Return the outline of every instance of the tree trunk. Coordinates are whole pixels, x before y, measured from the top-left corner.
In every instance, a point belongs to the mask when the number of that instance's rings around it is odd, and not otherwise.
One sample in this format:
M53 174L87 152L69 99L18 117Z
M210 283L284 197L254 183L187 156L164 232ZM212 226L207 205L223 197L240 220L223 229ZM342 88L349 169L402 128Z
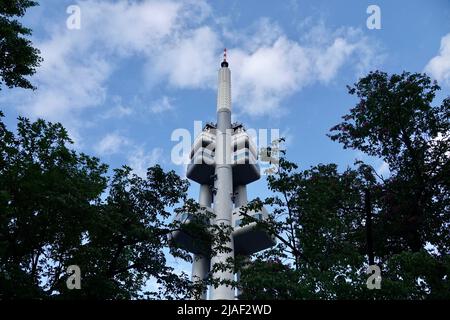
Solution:
M365 191L365 200L364 198L365 203L366 225L366 237L367 253L369 265L373 265L375 264L374 259L373 238L372 221L372 209L371 194L369 188L366 188Z

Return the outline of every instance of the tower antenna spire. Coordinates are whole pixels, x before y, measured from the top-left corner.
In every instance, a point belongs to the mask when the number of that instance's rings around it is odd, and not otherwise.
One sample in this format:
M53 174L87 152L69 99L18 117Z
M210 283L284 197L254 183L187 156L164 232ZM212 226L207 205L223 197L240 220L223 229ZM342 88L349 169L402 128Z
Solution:
M225 48L224 47L223 60L221 64L221 67L228 67L227 56L227 49Z

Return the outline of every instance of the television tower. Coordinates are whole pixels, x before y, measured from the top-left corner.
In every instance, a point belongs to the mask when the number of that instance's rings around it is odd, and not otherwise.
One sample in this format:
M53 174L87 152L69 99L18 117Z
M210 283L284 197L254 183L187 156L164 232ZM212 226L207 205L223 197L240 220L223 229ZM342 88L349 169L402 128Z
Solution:
M200 184L199 204L205 210L214 213L215 217L210 223L220 225L231 226L233 230L226 244L232 251L211 255L208 249L198 244L194 238L181 230L173 233L172 238L176 243L194 254L194 260L192 268L192 281L198 281L206 278L216 263L226 263L227 259L240 255L245 257L265 249L269 248L275 244L274 239L261 229L256 227L256 222L249 223L241 226L242 216L240 212L241 207L247 205L247 184L260 179L260 169L257 162L258 154L255 145L242 124L236 123L231 123L231 74L225 48L223 57L218 74L217 114L217 124L207 123L192 145L187 173L188 178ZM235 289L224 284L217 287L211 286L209 294L209 300L231 300L236 298ZM233 271L222 271L213 273L213 277L228 280L235 280L235 275ZM246 213L258 220L267 219L268 213L264 207L258 211L250 211ZM183 213L174 218L183 223L189 223L193 215ZM202 299L207 299L207 292L203 292Z

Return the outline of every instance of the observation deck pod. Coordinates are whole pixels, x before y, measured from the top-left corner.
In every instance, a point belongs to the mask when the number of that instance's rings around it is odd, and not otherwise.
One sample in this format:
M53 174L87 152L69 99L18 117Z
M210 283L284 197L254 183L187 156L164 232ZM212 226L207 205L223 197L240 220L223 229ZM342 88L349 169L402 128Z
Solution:
M235 254L248 255L270 248L276 244L275 238L269 235L266 230L258 226L256 222L252 222L244 225L242 223L244 216L240 214L240 207L233 210L232 224L234 228L233 235ZM263 206L260 211L247 211L248 215L259 220L266 220L268 217L268 212Z
M234 124L231 130L231 140L228 146L231 157L230 158L232 167L233 181L233 185L246 185L260 179L260 168L257 161L258 157L257 150L252 140L241 124ZM187 177L192 180L200 184L214 184L215 165L216 129L213 125L209 124L203 130L197 137L194 142L190 154L190 163L187 168Z
M193 226L191 224L195 217L195 214L187 213L182 213L177 215L173 220L181 222L181 228L169 234L169 240L177 246L195 254L203 254L210 251L210 243L207 242L206 239L201 239L200 232L199 234L198 229L189 228ZM212 214L213 212L212 208L207 207L202 210L206 210L208 213Z
M203 130L196 138L193 144L190 155L190 164L188 164L186 177L200 184L213 184L213 176L215 172L215 159L214 161L216 142L216 131L215 127L211 125L207 125Z
M260 179L260 168L257 161L258 157L257 154L257 150L252 140L248 134L243 128L242 125L234 126L234 132L232 136L232 141L231 145L232 151L232 157L233 185L246 185Z

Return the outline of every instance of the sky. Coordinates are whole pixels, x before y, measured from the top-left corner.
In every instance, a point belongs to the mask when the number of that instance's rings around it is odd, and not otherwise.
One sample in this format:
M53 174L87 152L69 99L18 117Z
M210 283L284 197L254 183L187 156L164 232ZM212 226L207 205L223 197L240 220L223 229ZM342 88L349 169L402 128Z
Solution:
M370 159L355 151L343 149L341 145L330 140L326 134L356 102L355 97L349 95L346 88L371 70L381 70L389 73L412 72L426 72L440 83L443 91L437 96L436 104L450 92L450 2L446 0L423 1L415 0L278 1L196 0L139 1L79 0L40 0L40 6L29 10L22 22L33 30L32 42L40 49L44 62L31 79L37 90L14 89L1 91L0 102L8 128L14 128L19 115L35 119L40 118L64 124L75 142L75 149L98 157L113 168L128 164L140 175L145 174L146 168L157 163L184 176L185 166L172 162L172 150L177 143L170 138L176 129L186 129L194 136L194 121L215 121L217 74L224 46L228 49L228 58L232 75L233 120L241 122L249 129L277 129L286 139L287 157L304 169L319 163L337 163L342 171L357 159L367 160L383 175L389 175L388 167L380 159ZM266 196L268 192L264 178L249 186L249 198ZM367 8L375 4L380 10L380 29L368 28L367 20L374 12ZM80 10L80 28L73 28L73 4ZM198 198L198 186L193 182L189 195Z

